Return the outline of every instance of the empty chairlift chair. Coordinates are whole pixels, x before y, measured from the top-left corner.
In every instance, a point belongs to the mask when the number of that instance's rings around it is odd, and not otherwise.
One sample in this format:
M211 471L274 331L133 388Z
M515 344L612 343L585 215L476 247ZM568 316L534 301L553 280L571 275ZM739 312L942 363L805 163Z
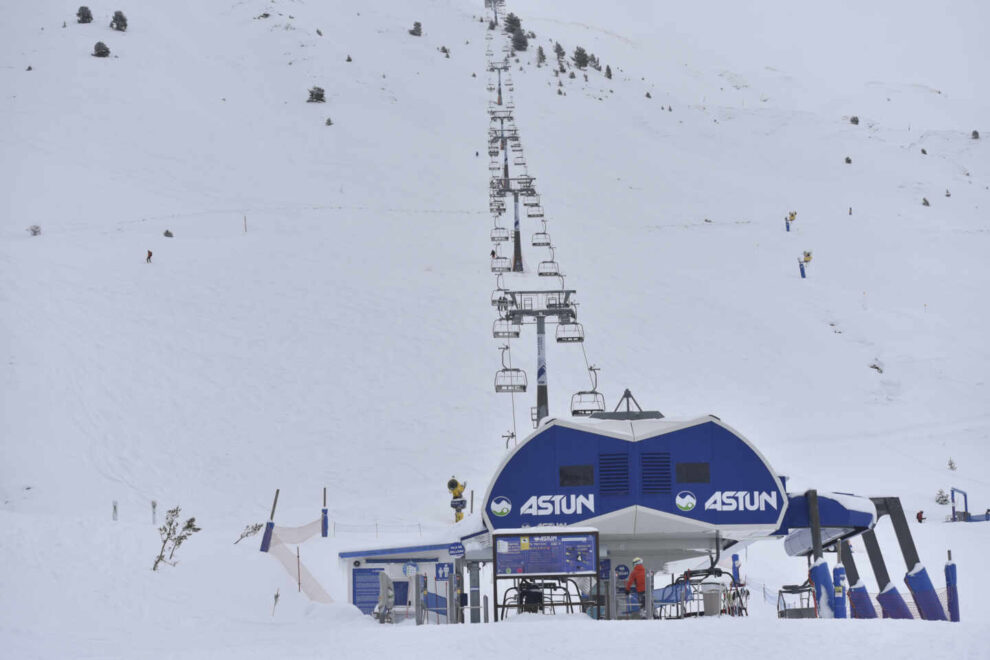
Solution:
M523 199L523 204L528 207L540 206L541 202L540 195L534 194L527 197Z
M521 325L518 323L506 318L499 318L493 322L493 338L516 338L520 337L521 329Z
M556 331L556 341L559 343L576 343L584 341L584 332L582 324L574 321L558 324Z
M539 277L556 277L560 276L559 264L555 260L553 247L550 248L551 254L551 259L539 262L537 272Z
M550 234L546 231L547 228L545 220L544 222L541 231L537 232L532 235L532 240L531 242L533 247L549 247L551 244Z
M525 372L521 369L507 366L505 360L505 356L509 349L508 345L501 347L502 355L502 368L496 372L494 385L496 393L505 393L526 392L527 386L527 378Z
M594 366L590 366L589 371L592 381L592 386L591 390L577 392L572 396L571 403L571 414L574 416L589 416L593 414L605 411L605 403L603 394L597 391L597 372L600 370Z
M528 206L527 209L527 217L532 218L543 218L544 214L543 210L541 206Z
M496 243L501 242L510 241L511 235L509 229L496 225L491 231L491 241Z

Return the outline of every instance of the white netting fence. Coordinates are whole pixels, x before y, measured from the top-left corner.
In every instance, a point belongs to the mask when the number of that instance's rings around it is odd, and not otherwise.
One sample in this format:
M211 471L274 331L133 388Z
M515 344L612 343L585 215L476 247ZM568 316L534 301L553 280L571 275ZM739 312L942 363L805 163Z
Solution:
M294 553L288 548L286 544L298 545L322 532L322 520L318 519L314 522L298 527L292 527L274 526L268 553L279 561L283 565L290 576L297 580L301 590L311 601L322 603L333 603L332 599L322 586L301 562L299 555Z

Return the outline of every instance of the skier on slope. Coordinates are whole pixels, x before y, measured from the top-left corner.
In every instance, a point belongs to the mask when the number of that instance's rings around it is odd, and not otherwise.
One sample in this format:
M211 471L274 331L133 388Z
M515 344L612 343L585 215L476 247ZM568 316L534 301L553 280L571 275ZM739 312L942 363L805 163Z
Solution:
M146 263L152 263L152 252L153 251L149 250L147 252Z
M926 519L924 516L923 509L922 511L918 511L916 515L916 518L919 523L923 523Z

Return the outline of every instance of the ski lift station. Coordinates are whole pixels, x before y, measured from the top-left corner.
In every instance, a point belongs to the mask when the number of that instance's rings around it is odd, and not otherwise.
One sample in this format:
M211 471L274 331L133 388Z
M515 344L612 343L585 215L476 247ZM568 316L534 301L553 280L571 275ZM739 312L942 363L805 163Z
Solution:
M481 509L432 539L417 536L409 541L339 552L339 559L347 575L349 600L364 611L393 622L403 614L420 622L489 622L524 612L584 612L595 618L680 618L697 615L746 615L746 593L738 573L738 556L734 556L732 573L715 566L721 555L735 551L753 541L778 539L790 555L808 557L807 582L781 592L780 617L920 618L934 620L958 620L954 563L946 566L947 588L937 591L918 557L898 498L875 498L815 491L788 493L785 480L751 441L713 415L674 421L654 411L618 410L583 417L549 418L503 457L480 500ZM912 602L909 606L891 578L872 529L884 515L892 520L907 569L905 579ZM860 535L881 592L877 597L867 594L847 542ZM653 576L670 562L691 558L707 558L711 566L661 585ZM635 559L646 567L647 593L626 597L623 586ZM825 550L835 550L834 572L825 559ZM464 500L455 497L451 507L464 509Z

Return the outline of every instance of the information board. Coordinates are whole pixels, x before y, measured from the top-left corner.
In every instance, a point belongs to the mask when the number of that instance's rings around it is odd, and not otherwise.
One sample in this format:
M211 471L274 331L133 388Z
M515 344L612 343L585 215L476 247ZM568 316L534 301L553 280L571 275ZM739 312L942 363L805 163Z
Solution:
M378 574L384 569L380 568L354 568L352 572L352 603L364 614L370 614L377 604L379 596L380 585Z
M596 575L598 554L597 535L590 533L568 533L564 534L500 535L495 537L495 571L498 576L511 576Z

